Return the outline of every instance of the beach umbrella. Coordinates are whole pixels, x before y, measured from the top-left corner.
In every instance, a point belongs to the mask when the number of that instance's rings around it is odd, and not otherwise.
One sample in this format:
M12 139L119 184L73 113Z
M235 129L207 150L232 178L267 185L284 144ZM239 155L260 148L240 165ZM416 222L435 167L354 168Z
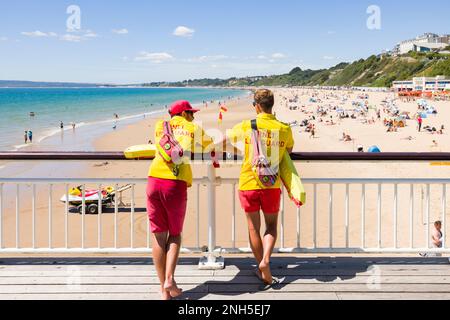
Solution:
M381 153L381 151L379 147L377 146L371 146L368 150L369 153Z
M428 114L424 112L420 114L421 118L425 119L428 118Z

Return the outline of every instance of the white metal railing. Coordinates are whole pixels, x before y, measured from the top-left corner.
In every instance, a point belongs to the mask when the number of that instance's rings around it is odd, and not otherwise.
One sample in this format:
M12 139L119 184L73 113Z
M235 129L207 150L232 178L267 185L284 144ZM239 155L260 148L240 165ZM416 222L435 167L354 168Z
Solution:
M304 208L298 209L284 202L287 195L283 196L280 217L279 253L416 253L423 252L450 253L446 243L447 187L450 183L450 179L304 179L305 186L313 191L308 193L308 205ZM136 187L145 187L147 179L0 179L0 253L77 253L151 253L151 239L149 223L145 212L145 244L137 245L136 210ZM182 253L201 253L201 237L207 231L209 259L214 259L213 255L219 253L244 253L251 252L248 247L239 248L238 244L236 187L238 183L238 179L222 179L217 177L211 166L207 177L194 180L196 221L195 226L195 239L188 239L196 244L191 248L184 248ZM123 184L131 184L131 202L129 206L129 246L119 246L119 238L125 227L126 222L118 219L120 213L118 199L114 201L111 221L113 228L111 246L103 246L105 235L103 227L106 218L100 199L98 204L99 212L96 218L97 228L96 244L85 238L88 226L87 218L85 190L86 185L96 185L100 191L103 186L115 186L116 190ZM56 187L63 188L67 197L71 185L83 185L83 198L80 222L79 246L75 247L68 245L72 235L69 203L64 203L64 220L55 219L54 192ZM231 200L231 248L217 247L216 210L216 188L220 185L232 185ZM37 237L41 239L45 236L37 233L37 220L38 188L46 188L48 195L48 215L47 219L48 231L46 245L37 245ZM433 202L433 206L440 205L439 215L433 214L443 220L443 248L432 248L430 240L432 189L437 190L432 197L441 199ZM208 226L207 230L201 230L200 217L200 189L206 186L207 196ZM418 220L416 193L424 185L424 203L421 223L414 223ZM23 195L25 186L31 190L31 218L26 222L23 208L27 202ZM31 246L23 247L21 243L23 225L31 224ZM55 246L55 229L64 230L62 245ZM399 239L399 226L407 226L407 241ZM310 244L301 244L302 232L311 232ZM367 232L369 219L377 221L369 228L374 235L370 246ZM293 228L291 236L295 233L294 245L287 245L286 233ZM15 203L6 210L6 187ZM287 210L292 212L296 222L295 225L286 223ZM352 188L361 187L360 199L352 199L351 195L359 193L349 191ZM373 201L369 201L368 190L370 186L375 187L376 194ZM337 245L334 240L337 233L343 233L343 245ZM417 232L421 232L424 240L421 245L416 245ZM401 201L403 211L407 210L408 215L400 214L400 197L410 199ZM392 245L384 245L387 235L392 235ZM339 187L344 187L344 196L336 197ZM14 223L4 224L7 217L15 216ZM303 224L301 220L306 215L311 218L309 224ZM386 209L386 198L392 196L392 204ZM327 233L319 220L328 222ZM319 192L318 188L325 186L329 193ZM359 210L357 219L351 219L351 213L355 214ZM340 200L344 202L342 208L336 208ZM368 207L376 207L369 216ZM360 204L360 209L356 210L350 207ZM386 190L393 186L392 194ZM222 194L220 199L230 199ZM329 243L321 246L319 242ZM351 223L360 219L360 223ZM339 217L343 211L343 218ZM341 223L341 227L334 226ZM357 238L359 243L355 244Z

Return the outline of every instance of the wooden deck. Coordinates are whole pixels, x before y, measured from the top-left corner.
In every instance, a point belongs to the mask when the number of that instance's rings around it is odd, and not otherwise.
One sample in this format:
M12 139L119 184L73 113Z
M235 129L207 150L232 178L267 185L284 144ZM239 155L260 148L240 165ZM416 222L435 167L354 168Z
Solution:
M226 269L219 271L201 271L197 269L198 258L182 258L177 273L177 281L184 290L183 299L246 300L297 300L400 299L450 299L450 267L448 258L305 258L290 256L275 258L273 262L274 275L281 279L282 283L267 291L263 291L257 278L253 275L254 263L251 258L237 257L227 257L226 262ZM31 299L36 300L59 299L108 299L159 300L159 285L151 259L137 258L98 258L58 259L42 258L30 259L0 258L0 299Z

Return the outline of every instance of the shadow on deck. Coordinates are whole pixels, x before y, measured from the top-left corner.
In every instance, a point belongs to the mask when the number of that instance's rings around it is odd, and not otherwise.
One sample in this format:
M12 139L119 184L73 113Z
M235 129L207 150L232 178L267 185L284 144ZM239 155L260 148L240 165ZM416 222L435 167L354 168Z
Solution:
M227 300L299 300L398 299L450 299L450 271L448 258L343 258L306 258L287 256L274 258L272 265L274 276L280 279L281 283L265 291L253 273L255 268L254 259L234 256L226 258L226 269L218 271L202 271L197 268L198 258L182 258L177 271L177 280L184 293L181 299L195 300L202 299ZM159 282L151 259L140 258L0 258L0 299L31 299L35 300L58 299L132 299L155 300L159 299Z

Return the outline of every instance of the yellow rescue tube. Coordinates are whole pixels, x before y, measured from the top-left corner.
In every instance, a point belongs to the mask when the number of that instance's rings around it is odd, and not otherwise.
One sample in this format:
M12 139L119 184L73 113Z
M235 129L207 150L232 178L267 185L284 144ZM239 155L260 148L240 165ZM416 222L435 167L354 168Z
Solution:
M286 152L280 164L280 175L284 185L291 199L298 208L306 204L306 194L305 189L297 170L289 154Z
M125 157L128 159L154 159L157 153L157 150L155 145L151 144L146 144L148 145L140 145L134 146L127 148L124 152Z

